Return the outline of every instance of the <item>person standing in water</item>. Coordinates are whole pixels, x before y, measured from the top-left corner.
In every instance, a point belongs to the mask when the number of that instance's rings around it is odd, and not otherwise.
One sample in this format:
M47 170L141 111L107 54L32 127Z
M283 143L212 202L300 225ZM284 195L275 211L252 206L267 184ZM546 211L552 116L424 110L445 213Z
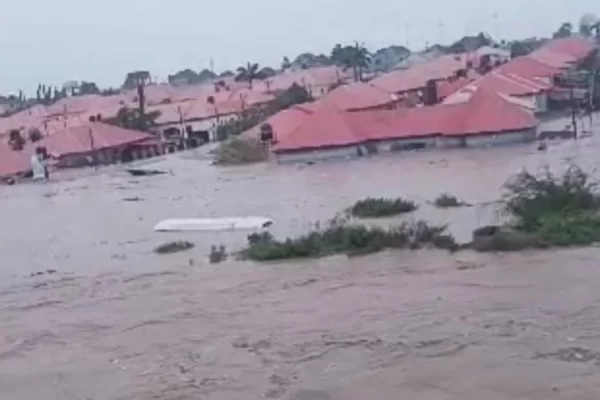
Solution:
M48 169L46 164L45 149L42 147L37 147L34 154L31 157L31 165L33 176L34 181L40 181L49 179L49 174Z

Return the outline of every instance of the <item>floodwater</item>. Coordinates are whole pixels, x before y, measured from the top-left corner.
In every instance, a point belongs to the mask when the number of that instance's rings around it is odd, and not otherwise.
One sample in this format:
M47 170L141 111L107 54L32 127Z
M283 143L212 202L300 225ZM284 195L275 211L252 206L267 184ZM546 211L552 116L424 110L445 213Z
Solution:
M132 178L117 167L63 177L58 183L0 187L0 398L8 400L185 400L192 399L395 400L405 398L424 400L597 399L600 392L600 247L505 254L448 253L435 251L389 252L351 259L341 256L320 260L267 264L230 260L214 266L206 262L210 244L225 244L230 251L244 245L244 235L231 233L158 234L151 229L161 219L175 217L256 215L273 217L275 235L289 235L305 231L315 222L327 220L354 201L369 196L404 196L422 204L415 216L448 225L460 240L468 240L473 228L499 219L494 204L504 180L524 167L534 170L548 164L558 169L574 161L586 168L595 168L600 150L600 138L590 137L582 140L553 143L546 152L537 152L534 145L475 150L433 151L307 166L260 165L237 168L217 168L192 153L176 155L152 166L170 170L172 175ZM151 251L158 243L179 238L195 242L196 248L186 253L158 256ZM451 193L477 206L439 211L427 204L443 191Z

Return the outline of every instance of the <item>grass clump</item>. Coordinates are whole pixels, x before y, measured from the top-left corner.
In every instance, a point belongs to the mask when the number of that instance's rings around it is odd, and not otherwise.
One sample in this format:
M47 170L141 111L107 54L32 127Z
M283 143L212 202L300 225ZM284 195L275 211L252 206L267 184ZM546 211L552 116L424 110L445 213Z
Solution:
M267 161L269 158L269 151L261 142L255 139L240 137L235 137L235 138L224 141L214 150L214 160L215 164L228 165L237 165Z
M458 207L469 206L469 204L460 200L454 196L449 194L443 193L436 198L433 203L435 207L440 208L449 208Z
M299 258L315 258L329 256L334 254L361 255L380 251L387 248L404 249L416 249L429 246L453 251L459 248L452 236L445 233L446 226L433 226L424 221L408 222L386 229L355 224L348 224L344 221L334 220L324 229L317 229L298 237L279 240L273 238L269 232L248 235L248 247L241 252L242 258L259 261L281 260Z
M418 207L414 202L400 198L393 199L385 198L366 198L366 199L358 201L348 210L349 214L355 217L362 218L378 218L392 216L415 211Z
M155 248L154 252L158 254L168 254L186 251L194 247L193 243L186 241L172 241L160 245Z
M597 183L593 182L589 175L576 166L571 166L561 175L552 174L547 168L542 174L534 175L526 171L521 172L505 185L507 191L503 201L504 212L512 218L512 224L484 232L480 230L474 233L473 248L483 251L503 251L537 247L582 245L600 242L600 200Z

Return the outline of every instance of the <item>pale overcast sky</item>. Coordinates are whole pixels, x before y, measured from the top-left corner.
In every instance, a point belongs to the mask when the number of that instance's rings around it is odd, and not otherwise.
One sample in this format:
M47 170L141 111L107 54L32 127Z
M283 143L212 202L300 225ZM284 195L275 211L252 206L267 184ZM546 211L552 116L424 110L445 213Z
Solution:
M304 51L329 53L333 44L360 40L372 49L391 44L409 44L412 48L422 46L426 41L447 43L464 35L483 31L508 39L519 37L549 35L562 21L571 20L575 25L583 12L600 13L600 2L589 0L504 0L496 2L477 0L372 0L368 1L346 0L117 0L0 0L0 41L3 57L0 66L0 91L4 93L22 88L31 94L39 83L59 85L68 80L92 80L103 86L120 85L127 71L146 69L160 79L166 79L168 74L184 68L200 69L209 67L211 57L216 70L232 69L248 60L278 66L284 54L292 57Z

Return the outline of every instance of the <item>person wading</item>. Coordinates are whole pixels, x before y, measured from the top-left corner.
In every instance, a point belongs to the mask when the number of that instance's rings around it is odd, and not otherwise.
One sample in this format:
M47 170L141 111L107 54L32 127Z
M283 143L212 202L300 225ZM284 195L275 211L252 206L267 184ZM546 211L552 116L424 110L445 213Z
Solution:
M43 147L37 147L34 154L31 157L31 164L33 175L34 181L44 181L49 179L49 173L47 165L47 150Z

